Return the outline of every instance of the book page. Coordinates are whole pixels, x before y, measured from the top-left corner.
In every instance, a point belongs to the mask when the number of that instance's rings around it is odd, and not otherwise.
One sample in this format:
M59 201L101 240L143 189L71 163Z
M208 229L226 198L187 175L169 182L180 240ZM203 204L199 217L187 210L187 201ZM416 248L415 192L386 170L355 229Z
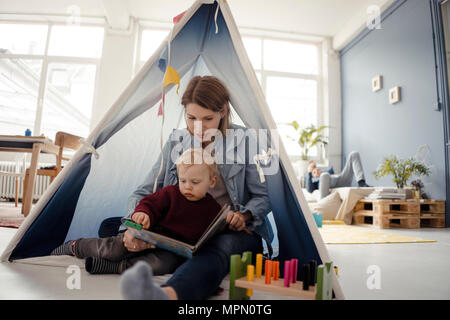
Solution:
M210 238L210 237L216 233L216 231L226 224L226 223L225 219L227 214L230 209L230 205L224 205L219 213L216 217L208 227L195 246L195 250L199 248L202 244L204 242Z
M190 250L194 249L194 246L193 246L189 244L157 233L152 232L148 230L138 230L134 228L128 226L128 230L132 233L135 238L151 243L155 244L160 243L174 247L180 247L180 246L189 248Z

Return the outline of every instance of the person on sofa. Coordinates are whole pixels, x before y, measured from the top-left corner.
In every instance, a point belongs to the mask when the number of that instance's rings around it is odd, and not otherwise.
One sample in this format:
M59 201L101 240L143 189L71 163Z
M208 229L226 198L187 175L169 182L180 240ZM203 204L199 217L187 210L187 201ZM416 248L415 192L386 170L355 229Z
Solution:
M313 191L318 189L320 193L320 199L326 197L330 192L330 188L345 187L350 187L354 176L357 182L359 187L371 187L366 184L365 177L359 154L358 152L352 151L348 157L345 166L340 174L335 174L332 166L323 170L317 167L316 163L312 160L309 161L308 172L306 178L306 188L308 192L312 193Z

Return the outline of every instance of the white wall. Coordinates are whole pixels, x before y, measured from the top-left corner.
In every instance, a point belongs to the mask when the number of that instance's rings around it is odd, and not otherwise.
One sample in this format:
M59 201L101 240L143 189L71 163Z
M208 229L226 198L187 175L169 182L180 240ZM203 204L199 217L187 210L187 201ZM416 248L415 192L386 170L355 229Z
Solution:
M134 32L134 27L131 27L131 31L122 33L107 31L105 34L102 60L98 72L98 80L95 99L92 112L91 130L95 127L102 118L105 113L117 99L132 79L134 72L135 60L134 56L135 52L137 32Z
M336 173L341 170L342 152L341 131L342 127L341 114L342 107L341 106L340 68L340 62L339 53L333 50L332 41L333 40L329 39L322 42L322 60L323 90L322 89L323 96L323 124L329 126L328 131L328 136L329 136L327 149L328 165L332 165Z

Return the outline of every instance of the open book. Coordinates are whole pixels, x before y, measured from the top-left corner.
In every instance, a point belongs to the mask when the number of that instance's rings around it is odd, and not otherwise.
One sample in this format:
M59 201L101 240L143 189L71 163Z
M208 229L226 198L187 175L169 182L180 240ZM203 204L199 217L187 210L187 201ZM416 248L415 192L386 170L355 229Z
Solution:
M185 257L191 258L194 252L200 248L206 241L223 228L226 224L226 215L230 209L230 205L224 205L220 211L199 239L195 245L193 245L147 230L141 228L143 227L133 222L129 219L123 218L122 223L133 235L136 238L153 244L157 247L168 250Z

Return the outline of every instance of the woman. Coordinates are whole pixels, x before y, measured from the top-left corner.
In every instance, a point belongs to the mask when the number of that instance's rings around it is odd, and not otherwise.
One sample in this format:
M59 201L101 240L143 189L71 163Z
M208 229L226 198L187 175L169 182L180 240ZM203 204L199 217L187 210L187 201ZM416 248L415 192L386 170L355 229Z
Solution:
M161 167L161 156L142 185L129 197L128 212L132 212L140 199L153 191L156 182L156 189L177 183L176 168L170 156L182 151L180 145L185 149L191 147L193 143L200 143L203 148L216 152L216 159L222 159L223 165L219 163L218 182L210 192L220 205L229 202L234 210L229 212L226 219L229 224L229 228L213 237L191 258L178 267L169 280L160 288L153 285L151 268L145 264L138 264L126 271L121 280L122 293L126 298L139 299L206 299L216 291L224 277L228 274L230 256L246 251L263 252L262 239L266 241L270 256L272 253L271 244L273 233L266 215L271 211L266 183L261 182L256 166L253 162L253 155L245 154L245 160L238 163L230 163L229 159L242 158L241 150L248 150L246 143L255 143L249 134L232 135L227 129L240 130L246 134L246 128L231 124L231 117L228 90L217 78L209 76L197 76L190 81L181 101L185 109L186 129L175 130L163 148L163 163ZM124 235L124 244L130 252L138 252L152 247L152 245L136 239L127 230ZM211 138L218 129L220 133L222 145ZM216 148L210 148L212 143Z

